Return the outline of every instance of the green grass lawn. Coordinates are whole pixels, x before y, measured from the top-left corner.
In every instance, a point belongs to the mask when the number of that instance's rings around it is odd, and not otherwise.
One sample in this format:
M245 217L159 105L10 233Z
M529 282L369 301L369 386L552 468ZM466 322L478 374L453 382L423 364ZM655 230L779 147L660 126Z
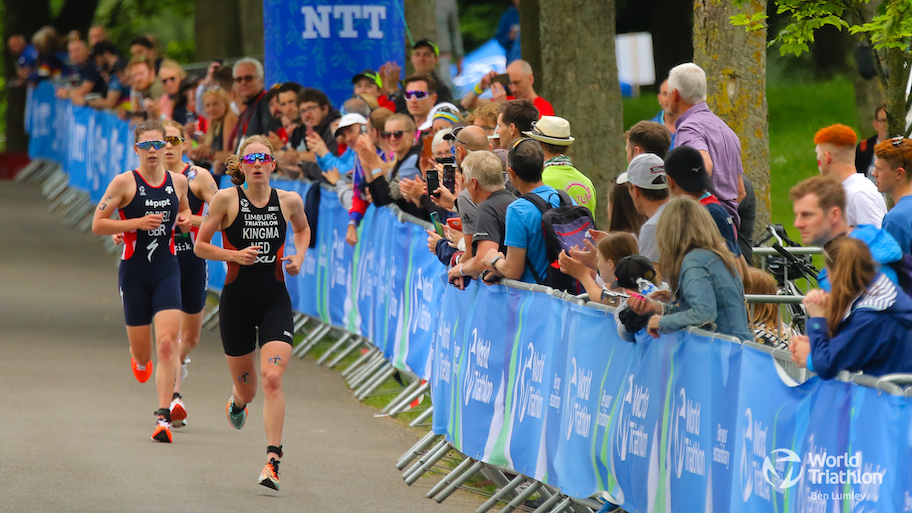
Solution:
M784 224L797 241L797 234L792 226L793 218L787 191L797 182L818 173L814 151L813 136L818 129L836 123L848 124L858 131L854 97L854 86L849 78L841 77L830 80L809 82L795 81L780 82L767 85L769 117L769 130L772 215L773 221ZM637 98L624 99L624 128L628 128L639 120L652 118L658 111L657 101L653 93ZM860 132L860 137L870 136L873 132L870 126Z

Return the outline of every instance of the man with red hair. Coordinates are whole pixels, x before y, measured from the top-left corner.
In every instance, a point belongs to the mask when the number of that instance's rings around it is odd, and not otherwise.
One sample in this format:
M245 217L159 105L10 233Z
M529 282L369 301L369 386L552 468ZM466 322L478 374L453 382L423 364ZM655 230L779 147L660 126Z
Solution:
M839 123L822 129L817 132L814 139L819 171L823 176L831 176L840 182L846 194L846 220L850 227L867 224L880 228L886 211L886 205L883 197L878 191L876 186L862 174L856 172L855 163L855 148L857 137L854 131L849 127Z
M899 244L904 254L912 254L912 140L896 137L879 143L874 148L875 159L873 176L878 190L885 194L890 194L895 205L886 215L883 220L883 229L895 238Z

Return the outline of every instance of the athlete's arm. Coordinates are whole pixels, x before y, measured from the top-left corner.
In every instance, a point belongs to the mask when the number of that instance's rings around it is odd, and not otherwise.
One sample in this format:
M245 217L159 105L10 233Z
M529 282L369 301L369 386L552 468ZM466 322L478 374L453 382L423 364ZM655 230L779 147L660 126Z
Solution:
M189 184L187 178L183 175L179 173L167 172L171 174L172 180L177 190L179 199L179 210L176 225L185 233L189 231L191 227L191 222L192 214L189 205L188 190L189 192Z
M303 201L299 194L293 192L279 191L280 204L282 205L283 213L287 214L287 219L291 223L296 254L291 256L286 256L281 259L287 263L285 268L289 275L293 276L299 273L307 250L309 246L311 238L311 232L307 218L303 208Z
M210 242L216 230L222 230L228 226L228 209L230 204L237 201L235 189L226 189L215 194L210 205L209 212L205 217L198 233L194 246L194 252L198 257L208 260L234 262L243 265L254 265L260 246L252 246L239 250L232 250L221 248Z
M132 175L128 173L117 175L108 186L93 215L92 230L97 235L113 235L138 230L150 231L159 227L163 219L163 214L149 214L142 217L122 220L111 218L115 211L126 206L128 202L127 197L130 193Z
M210 172L204 168L194 167L197 173L195 178L190 183L190 190L200 199L207 204L211 204L213 198L218 191L218 187ZM201 226L203 219L203 215L192 215L191 224L195 227Z

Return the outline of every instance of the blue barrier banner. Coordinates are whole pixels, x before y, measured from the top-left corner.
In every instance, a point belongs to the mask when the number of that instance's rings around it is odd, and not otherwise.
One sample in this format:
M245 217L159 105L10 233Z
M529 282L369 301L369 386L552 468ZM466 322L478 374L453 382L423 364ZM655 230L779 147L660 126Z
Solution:
M842 381L813 379L794 387L779 379L783 372L770 355L704 332L677 332L654 339L642 331L631 344L618 337L615 314L567 302L549 294L472 282L463 292L447 285L443 265L427 251L424 229L399 220L390 209L369 207L359 230L359 243L354 249L344 242L348 216L333 192L322 189L315 248L308 250L301 275L285 279L296 310L368 338L396 366L430 382L434 407L433 428L467 456L510 468L581 498L605 490L627 511L660 512L912 512L912 401ZM108 113L92 111L55 98L49 83L31 90L29 108L30 156L59 162L73 186L98 198L113 177L137 165L129 125ZM225 278L225 263L209 263L209 288L220 291ZM306 196L312 185L276 180L272 186ZM295 251L290 229L285 252Z
M403 4L401 0L264 0L264 40L266 88L276 83L293 81L305 86L318 88L328 95L333 105L340 106L344 100L352 96L352 77L367 68L378 71L381 65L389 61L397 62L404 70L404 51L405 32Z

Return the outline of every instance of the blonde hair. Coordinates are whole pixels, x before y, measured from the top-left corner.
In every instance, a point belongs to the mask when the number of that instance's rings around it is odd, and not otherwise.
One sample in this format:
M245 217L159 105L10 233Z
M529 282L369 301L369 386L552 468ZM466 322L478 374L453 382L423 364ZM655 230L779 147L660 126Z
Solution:
M182 81L186 77L186 73L180 64L173 60L167 59L164 59L159 66L159 75L161 72L161 70L168 68L174 71L178 78L178 82Z
M225 119L230 111L231 100L226 91L220 87L216 87L211 89L206 90L203 95L203 102L209 96L215 96L224 103L225 109L224 115L219 119L209 119L209 127L200 143L211 147L215 134L221 132Z
M832 286L825 316L828 326L829 337L834 337L838 332L838 328L847 310L854 302L873 282L877 272L877 266L867 245L860 240L845 236L841 236L834 239L824 247L824 253L827 267L830 274L830 282Z
M691 251L697 249L705 249L717 254L731 273L737 277L737 272L733 255L725 246L717 226L706 208L690 197L676 197L667 203L659 219L656 232L656 237L660 258L659 267L661 274L669 283L672 290L677 291L680 270L684 257Z
M245 139L239 149L237 154L233 154L228 157L225 162L226 168L226 172L231 178L232 183L236 185L241 185L245 182L245 178L240 168L240 155L243 155L246 148L250 145L256 143L265 145L268 149L271 156L275 153L274 148L270 141L263 135L254 135Z
M757 268L749 268L749 280L745 282L745 294L768 295L777 295L777 284L775 278L769 273ZM777 305L772 303L754 303L750 305L751 313L754 323L761 322L772 329L779 325L779 309Z

